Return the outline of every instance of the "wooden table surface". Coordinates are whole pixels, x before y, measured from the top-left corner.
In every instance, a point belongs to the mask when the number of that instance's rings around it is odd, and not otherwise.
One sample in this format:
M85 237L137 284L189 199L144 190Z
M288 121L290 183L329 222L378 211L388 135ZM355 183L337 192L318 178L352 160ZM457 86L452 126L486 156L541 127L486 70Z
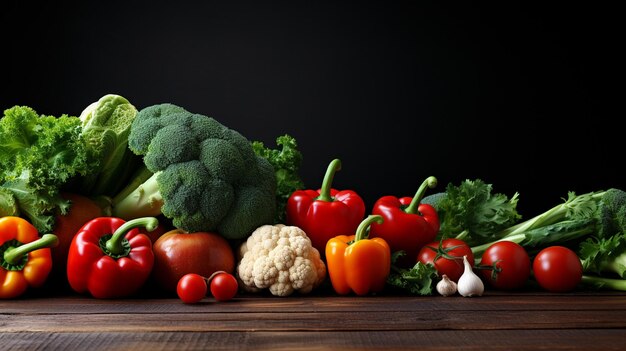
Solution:
M511 293L487 291L484 296L476 298L429 296L384 295L363 297L323 294L282 298L264 295L240 295L230 302L217 303L209 297L196 305L186 305L176 298L164 297L99 300L90 297L72 294L53 296L31 296L16 300L0 301L0 350L165 350L274 349L295 350L318 349L390 349L443 350L447 349L552 350L626 350L626 293L608 292L579 292L562 294L528 291Z

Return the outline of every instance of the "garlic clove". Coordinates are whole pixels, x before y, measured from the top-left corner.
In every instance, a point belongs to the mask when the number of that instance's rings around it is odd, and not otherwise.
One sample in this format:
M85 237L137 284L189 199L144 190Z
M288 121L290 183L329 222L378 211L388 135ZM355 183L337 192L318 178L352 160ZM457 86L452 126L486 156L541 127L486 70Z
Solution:
M473 268L469 263L466 256L463 257L464 267L464 272L458 281L457 286L458 291L461 296L465 297L482 296L484 289L484 285L481 279L473 272Z
M448 276L444 274L443 273L441 281L437 282L436 289L440 295L445 296L449 296L454 295L457 291L457 285L454 281L450 280Z

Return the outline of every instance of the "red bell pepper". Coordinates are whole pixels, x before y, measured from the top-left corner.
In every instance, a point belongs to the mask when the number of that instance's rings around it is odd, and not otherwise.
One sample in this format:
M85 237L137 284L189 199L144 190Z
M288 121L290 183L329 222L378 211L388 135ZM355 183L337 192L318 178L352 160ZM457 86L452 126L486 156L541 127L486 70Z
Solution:
M394 196L383 196L376 201L371 214L380 215L384 218L383 224L373 223L370 230L370 237L379 237L385 239L393 252L403 250L407 254L398 261L398 265L414 265L417 261L417 254L422 247L434 240L439 230L440 224L438 215L434 207L428 204L420 204L427 187L434 188L437 184L437 178L430 176L421 185L413 198L409 197L398 198Z
M295 190L287 201L286 221L288 225L296 226L302 229L312 241L312 244L323 256L327 241L338 235L353 235L364 217L365 213L365 205L363 200L355 191L349 190L340 191L332 188L331 184L336 172L342 168L340 159L334 159L328 166L321 188L317 190Z
M152 249L152 243L148 236L139 232L138 227L144 227L149 231L155 230L158 225L158 219L151 217L145 217L132 220L127 222L119 218L113 217L100 217L87 222L73 238L68 255L67 270L68 281L73 290L80 293L89 292L94 298L114 298L127 296L133 294L143 285L150 275L154 262L154 255Z

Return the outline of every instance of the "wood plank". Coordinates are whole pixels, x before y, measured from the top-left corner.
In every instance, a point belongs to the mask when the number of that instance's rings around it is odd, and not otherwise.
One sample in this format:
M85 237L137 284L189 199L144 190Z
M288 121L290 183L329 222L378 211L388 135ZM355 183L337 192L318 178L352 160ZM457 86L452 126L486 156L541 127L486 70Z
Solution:
M383 350L420 350L424 351L449 349L462 350L542 350L623 350L626 331L621 329L603 329L577 330L564 329L556 330L434 331L360 331L350 332L332 331L324 332L312 331L290 332L231 332L175 333L158 332L148 333L30 333L0 333L0 347L4 350L27 351L50 350L88 350L92 351L115 350L177 351L192 350L230 350L243 349L266 350L302 350L325 349L341 350L371 348Z
M322 297L315 296L305 297L239 297L225 303L217 303L209 297L198 304L186 305L176 298L132 299L100 300L85 296L77 296L8 300L0 300L0 314L12 314L29 313L50 314L147 313L213 313L254 312L277 313L364 311L374 312L407 311L419 312L427 310L434 311L591 311L626 311L626 294L616 294L592 296L582 295L558 295L544 294L531 296L512 294L472 298L431 296L427 297L398 297L382 296L356 297L352 296L340 297L336 296Z
M235 331L308 331L409 330L487 330L510 329L559 329L626 328L626 314L622 311L518 311L514 313L507 311L490 311L476 312L470 311L444 312L431 310L414 312L358 312L354 311L334 312L264 313L255 312L235 313L113 314L31 314L0 315L0 332L85 332L175 332Z

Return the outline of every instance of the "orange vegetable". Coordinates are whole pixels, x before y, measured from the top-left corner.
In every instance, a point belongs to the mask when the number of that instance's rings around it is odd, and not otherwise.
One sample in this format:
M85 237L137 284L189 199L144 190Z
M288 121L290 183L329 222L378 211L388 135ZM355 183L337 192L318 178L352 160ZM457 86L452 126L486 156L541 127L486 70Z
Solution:
M381 215L370 215L359 224L355 235L350 236L342 235L334 237L328 241L325 250L329 276L334 290L342 296L353 292L358 295L365 295L371 292L378 292L383 289L390 271L391 261L391 254L390 247L384 239L380 238L367 239L367 228L374 222L380 224L384 221Z
M44 284L52 268L52 260L50 247L56 245L58 241L56 236L52 234L47 234L40 238L37 230L31 223L19 217L9 216L0 218L0 298L5 299L15 298L23 294L30 286L39 287Z
M55 217L56 222L53 232L58 238L59 244L52 253L54 271L52 273L57 273L61 276L65 277L68 254L71 242L82 226L91 220L101 216L104 214L101 208L96 202L85 196L73 193L61 193L62 198L69 200L71 205L68 211L65 215L58 213Z

